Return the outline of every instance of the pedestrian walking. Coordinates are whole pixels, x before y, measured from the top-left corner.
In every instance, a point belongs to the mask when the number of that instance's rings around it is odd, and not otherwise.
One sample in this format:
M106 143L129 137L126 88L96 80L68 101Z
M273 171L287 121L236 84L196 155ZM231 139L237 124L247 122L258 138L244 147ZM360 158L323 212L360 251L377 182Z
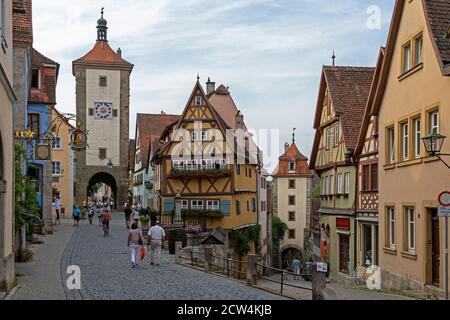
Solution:
M138 259L140 251L143 245L143 240L142 236L141 231L136 223L132 223L131 229L128 236L128 248L129 246L131 252L131 256L132 268L135 268L138 264Z
M288 264L287 260L284 260L282 264L283 274L283 278L284 280L288 280L288 275L287 277L288 269Z
M292 264L292 266L294 274L294 280L300 279L301 265L301 263L297 256L293 259Z
M78 205L76 203L73 208L73 214L74 226L78 226L79 224L80 217L81 215L81 211Z
M129 206L127 202L125 205L124 213L125 215L126 225L127 229L130 229L130 224L132 212L132 210Z
M135 210L134 210L132 214L132 220L139 225L140 216L140 212Z
M59 194L57 194L54 203L56 212L56 216L55 225L57 221L59 224L61 224L60 219L61 201Z
M150 242L151 260L151 265L161 266L160 265L162 245L164 243L166 234L165 233L164 229L159 225L159 221L155 222L157 223L152 223L152 226L149 231L148 234Z

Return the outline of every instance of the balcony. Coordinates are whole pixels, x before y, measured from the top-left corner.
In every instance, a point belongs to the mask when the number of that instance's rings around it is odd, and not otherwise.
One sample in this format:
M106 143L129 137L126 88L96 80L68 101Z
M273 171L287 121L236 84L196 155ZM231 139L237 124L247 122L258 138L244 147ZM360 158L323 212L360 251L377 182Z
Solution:
M219 168L208 167L192 166L187 166L184 168L174 168L168 178L175 179L197 179L208 178L212 179L230 177L232 173L229 169L224 166Z
M204 209L182 209L181 214L182 214L182 218L223 218L224 214L218 210Z

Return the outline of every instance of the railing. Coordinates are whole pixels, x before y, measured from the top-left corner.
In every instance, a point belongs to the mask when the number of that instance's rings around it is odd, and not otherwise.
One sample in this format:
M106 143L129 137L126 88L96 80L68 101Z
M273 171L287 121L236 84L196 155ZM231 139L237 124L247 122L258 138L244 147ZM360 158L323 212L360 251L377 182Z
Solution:
M279 272L281 276L281 281L278 281L268 277L261 275L257 272L255 273L255 277L258 278L263 279L267 281L280 284L280 294L283 295L284 289L284 287L291 287L305 290L312 291L312 288L305 287L303 286L286 283L284 279L287 275L293 275L295 279L295 277L313 277L311 276L313 275L304 273L302 274L297 274L279 269L267 266L261 264L255 263L255 267L257 270L259 266L260 267L264 269L268 269L274 271Z
M193 268L195 265L200 266L204 265L205 261L203 259L196 257L193 256L197 255L201 255L199 254L201 253L192 251L191 250L190 255L187 259L187 257L180 256L180 259L186 260L190 261L190 264Z
M210 263L211 266L218 268L222 271L226 273L227 277L230 278L230 272L232 272L240 275L240 276L244 275L245 277L246 273L241 271L242 270L233 269L231 266L233 263L241 265L247 265L248 263L244 261L234 260L230 258L226 258L222 257L211 254L208 256L211 258L218 259L222 261L226 262L225 266L219 266L213 263Z

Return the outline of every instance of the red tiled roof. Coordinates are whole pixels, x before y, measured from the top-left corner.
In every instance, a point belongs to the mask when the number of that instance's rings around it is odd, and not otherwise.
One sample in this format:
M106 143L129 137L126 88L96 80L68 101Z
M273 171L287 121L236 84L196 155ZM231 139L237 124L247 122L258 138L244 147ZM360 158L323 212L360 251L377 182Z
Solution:
M287 151L279 158L279 162L275 170L272 175L274 176L287 175L309 175L313 173L308 169L308 160L299 150L296 144L292 143ZM289 172L289 163L293 161L297 162L296 163L296 173Z
M142 163L142 167L146 168L148 164L148 159L150 152L150 147L154 139L159 139L163 131L167 126L176 121L181 117L179 115L157 114L137 114L137 124L136 135L139 131L140 144Z
M450 0L424 0L424 6L425 14L427 18L429 27L430 27L431 35L434 40L436 44L437 49L437 53L441 60L443 66L450 65Z
M346 147L350 149L355 149L361 128L363 118L375 72L375 68L363 67L336 67L324 66L324 75L330 92L331 98L335 111L342 114L341 121Z
M133 64L129 63L112 50L107 41L97 41L93 49L84 56L74 61L73 64L90 64L119 66L123 67L132 68Z
M13 0L13 17L12 21L13 27L13 40L20 42L32 43L33 39L32 13L32 5L31 0Z
M41 66L45 64L52 64L58 66L60 64L50 59L42 54L34 48L32 50L32 65L35 66Z
M39 88L31 88L29 98L29 102L36 103L41 103L56 104L56 89L58 77L59 69L59 64L56 62L46 57L39 52L33 48L32 51L32 55L31 59L33 68L36 68L40 70L40 84ZM54 67L48 66L49 65L54 65Z

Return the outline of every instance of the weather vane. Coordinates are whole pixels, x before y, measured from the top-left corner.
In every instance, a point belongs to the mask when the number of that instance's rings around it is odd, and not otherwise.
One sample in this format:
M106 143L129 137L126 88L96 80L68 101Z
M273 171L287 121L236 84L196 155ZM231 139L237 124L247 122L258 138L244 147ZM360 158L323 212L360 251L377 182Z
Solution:
M293 141L292 139L294 145L295 142L295 134L296 128L293 128Z

